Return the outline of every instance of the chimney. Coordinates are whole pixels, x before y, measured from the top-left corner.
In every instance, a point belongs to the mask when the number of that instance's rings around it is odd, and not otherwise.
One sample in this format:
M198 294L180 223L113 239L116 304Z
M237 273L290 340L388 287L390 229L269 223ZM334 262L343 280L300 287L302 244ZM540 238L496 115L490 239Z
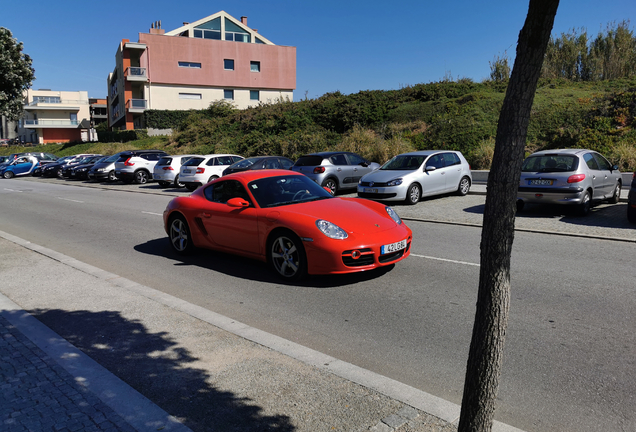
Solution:
M246 26L247 26L247 17L245 16L243 16L239 19L241 19L241 23Z
M151 27L149 31L150 34L162 35L165 34L165 30L161 28L161 21L156 21L152 23L151 22Z

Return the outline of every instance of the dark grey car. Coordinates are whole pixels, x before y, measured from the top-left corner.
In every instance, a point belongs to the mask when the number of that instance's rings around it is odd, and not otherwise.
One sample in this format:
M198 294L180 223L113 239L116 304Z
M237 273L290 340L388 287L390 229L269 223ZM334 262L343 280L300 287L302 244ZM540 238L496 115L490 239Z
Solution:
M636 173L634 173L632 177L631 187L629 191L627 209L627 218L630 223L636 223Z
M314 153L301 156L295 163L291 170L302 173L313 180L321 186L329 188L334 195L341 189L353 189L357 187L358 182L364 175L376 170L381 166L378 163L369 161L356 153L336 151Z

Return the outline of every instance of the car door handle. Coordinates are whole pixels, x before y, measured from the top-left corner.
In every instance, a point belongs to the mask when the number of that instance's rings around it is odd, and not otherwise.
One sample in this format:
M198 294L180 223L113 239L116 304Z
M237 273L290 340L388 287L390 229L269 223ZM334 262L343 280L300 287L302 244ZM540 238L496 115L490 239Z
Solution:
M204 212L203 215L204 218L210 218L211 216L211 214L209 213Z
M341 168L337 168L337 170L339 173L342 169Z

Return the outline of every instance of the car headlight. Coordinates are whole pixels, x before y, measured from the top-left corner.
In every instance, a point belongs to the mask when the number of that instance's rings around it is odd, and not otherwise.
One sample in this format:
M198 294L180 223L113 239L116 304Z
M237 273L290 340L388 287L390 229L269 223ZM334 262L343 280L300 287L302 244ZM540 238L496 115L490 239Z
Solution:
M387 186L398 186L402 184L403 180L402 178L398 178L387 182Z
M324 220L317 220L316 225L319 230L328 237L334 239L345 239L349 236L343 229L332 223L328 221Z
M393 208L387 206L385 208L390 217L399 225L403 224L401 219L397 214Z

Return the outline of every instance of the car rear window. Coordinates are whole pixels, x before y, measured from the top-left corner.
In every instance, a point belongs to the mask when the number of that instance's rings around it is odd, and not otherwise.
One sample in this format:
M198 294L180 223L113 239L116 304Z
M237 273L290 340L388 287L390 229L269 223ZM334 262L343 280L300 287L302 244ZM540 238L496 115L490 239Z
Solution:
M171 165L172 161L172 158L170 157L163 157L158 161L157 165L162 166L167 166Z
M190 159L184 164L182 165L186 166L197 166L202 163L205 159L206 158L198 157L194 157Z
M307 156L302 156L295 162L295 166L317 166L322 164L323 158L324 157L320 156L309 155Z
M528 157L524 162L522 166L522 172L564 172L575 171L578 169L579 159L577 156L571 155L547 154L542 155Z

